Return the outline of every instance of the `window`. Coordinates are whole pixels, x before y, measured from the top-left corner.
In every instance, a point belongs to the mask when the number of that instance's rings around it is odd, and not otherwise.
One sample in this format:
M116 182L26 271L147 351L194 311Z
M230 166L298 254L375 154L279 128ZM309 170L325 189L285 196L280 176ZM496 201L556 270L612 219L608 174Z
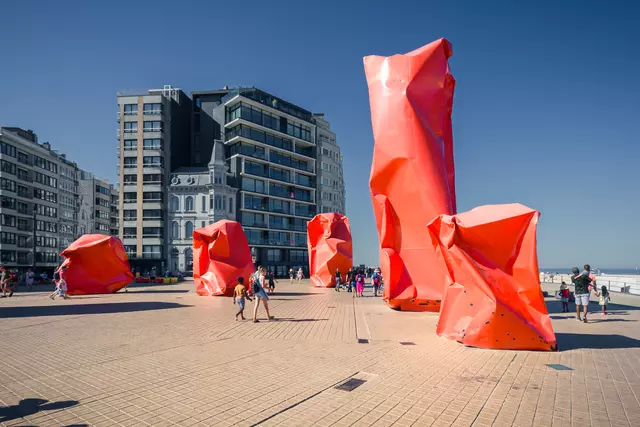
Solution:
M110 195L110 191L109 188L98 185L96 185L95 190L98 193L109 196Z
M125 203L133 203L137 202L137 193L135 192L124 192L123 195L123 199Z
M187 212L191 212L194 211L194 201L192 196L187 196L185 202L185 209Z
M261 180L258 180L250 178L242 177L242 188L243 190L266 194L265 182Z
M36 230L40 231L44 231L48 232L57 233L57 223L48 222L48 221L37 220L36 223Z
M137 175L135 174L125 174L123 178L124 185L125 184L133 184L137 183Z
M162 122L160 121L144 121L144 125L143 130L145 132L158 132L162 131Z
M5 154L15 158L17 154L17 152L16 148L12 145L5 142L0 142L0 153Z
M143 195L143 201L162 201L162 192L144 192Z
M107 212L101 211L99 210L95 210L95 218L98 219L109 219L109 213Z
M0 162L1 164L1 171L7 173L14 175L17 173L16 164L3 160Z
M279 213L286 213L286 214L290 213L290 202L286 201L271 199L269 201L269 211Z
M57 188L57 179L44 174L38 172L34 172L34 181L41 184L49 186L55 188Z
M248 195L244 195L244 209L260 210L265 211L269 209L266 203L266 199L259 197Z
M160 156L144 156L143 159L143 166L147 167L150 166L158 167L163 165L162 157Z
M185 239L192 239L194 228L194 226L192 222L191 221L187 221L185 224Z
M201 210L204 214L206 211L206 196L201 196Z
M311 128L308 126L295 123L291 122L287 122L287 134L306 141L311 141Z
M138 104L125 104L124 107L124 115L136 115L138 110Z
M280 216L276 215L270 215L269 218L269 228L278 229L289 229L290 227L290 218Z
M18 230L23 231L33 231L32 224L32 220L30 219L19 218L17 222L17 226Z
M273 179L276 179L282 181L288 182L292 182L291 177L291 171L278 168L272 167L269 170L269 177Z
M41 205L34 205L36 209L37 214L40 215L55 218L57 217L57 208Z
M328 156L329 156L329 152L330 153L328 149L327 148L323 148L322 150L322 154Z
M278 262L282 261L282 250L278 249L268 249L267 252L268 261L271 262Z
M0 235L0 243L5 244L10 244L15 245L16 243L16 235L15 233L5 232L1 232Z
M123 237L126 238L132 238L136 237L137 231L136 227L124 227L123 230Z
M227 141L239 136L257 141L275 147L284 149L289 151L293 151L293 142L289 139L280 137L271 133L262 131L243 125L239 125L227 130L225 134Z
M225 211L226 211L226 198L225 196L221 196L222 202L222 210Z
M244 172L250 174L260 176L267 176L267 171L266 173L267 168L265 164L253 162L245 160L244 165ZM218 177L216 173L216 180Z
M0 259L3 263L14 262L16 261L16 252L14 251L10 251L2 250L4 251L0 251Z
M3 208L10 209L16 209L16 201L14 198L6 196L1 196L0 206Z
M125 252L126 252L128 257L135 257L136 255L136 246L134 245L124 245Z
M201 221L201 226L202 228L206 227L206 223L205 221Z
M172 196L171 201L171 210L175 212L179 211L180 209L180 201L178 197L174 196Z
M29 154L28 154L18 151L17 156L18 161L26 165L30 165L30 158Z
M217 184L222 184L222 175L219 173L215 173L214 176L214 183Z
M325 162L322 162L321 167L322 165L322 170L329 171L331 170L331 168L329 164Z
M17 204L17 209L18 213L24 214L28 214L31 213L28 208L28 204L23 202L18 201Z
M124 210L123 213L123 219L127 221L136 220L137 220L137 211L135 210Z
M0 188L4 190L7 190L12 192L16 192L16 182L14 181L3 178L0 178Z
M330 181L329 178L323 177L322 180L322 184L325 185L330 185Z
M106 208L110 207L110 203L109 200L104 199L100 198L96 198L95 200L95 204L98 206L106 207Z
M153 183L162 184L162 175L160 174L144 174L143 177L143 182L146 183Z
M143 114L147 115L148 114L161 114L162 108L162 104L158 103L145 103L143 107Z
M144 211L143 209L143 219L154 220L160 220L163 218L161 210L154 209L152 210L145 209Z
M221 196L217 195L215 197L215 210L220 210L221 208Z
M124 169L125 168L133 168L137 166L137 158L135 157L125 157L123 160Z
M124 125L124 133L133 133L137 132L137 122L125 122Z
M305 250L291 250L289 253L291 262L307 263L308 261L308 252Z
M36 246L40 247L44 247L57 248L57 238L53 237L41 236L36 236Z
M242 212L242 216L241 219L242 225L246 226L250 226L261 227L266 228L265 215L258 213Z
M162 149L162 139L157 138L153 139L146 139L146 137L143 141L143 147L145 150L152 149Z
M143 227L143 237L162 237L162 228L160 227Z
M172 223L172 238L174 239L178 239L180 238L179 231L179 226L178 222L174 221Z
M229 213L232 214L233 214L233 198L231 197L229 197Z
M143 245L143 255L142 253L143 258L152 259L161 259L162 257L162 246L160 245Z
M209 209L212 210L214 209L214 199L213 195L210 194L209 199Z
M95 229L98 231L109 232L110 230L109 225L105 224L96 223L95 225Z
M123 149L126 151L136 150L137 148L137 140L135 139L125 139L124 141L124 145Z

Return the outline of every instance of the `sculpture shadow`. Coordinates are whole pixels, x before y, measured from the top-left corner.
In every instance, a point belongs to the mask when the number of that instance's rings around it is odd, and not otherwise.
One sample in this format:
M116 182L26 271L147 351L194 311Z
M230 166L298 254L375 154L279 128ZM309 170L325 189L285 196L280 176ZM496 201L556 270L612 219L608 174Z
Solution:
M121 290L117 293L122 294L126 293L131 294L162 294L183 293L187 293L190 291L187 289L180 290L174 289L160 290L156 289L142 290L144 289L139 290L134 288L129 288L128 291Z
M615 349L640 348L640 340L621 335L612 334L610 335L583 334L563 333L556 333L556 337L558 345L559 351L565 351L575 349Z
M63 303L66 305L32 306L27 306L7 307L0 310L0 318L40 317L51 316L77 315L121 313L170 309L181 308L190 306L175 303L165 302L133 302L90 304L85 304L69 305L74 303L70 300Z
M0 423L4 423L24 417L33 415L41 411L46 411L63 409L72 407L78 405L79 401L64 401L47 403L50 401L44 399L28 398L20 401L17 405L6 407L0 407Z

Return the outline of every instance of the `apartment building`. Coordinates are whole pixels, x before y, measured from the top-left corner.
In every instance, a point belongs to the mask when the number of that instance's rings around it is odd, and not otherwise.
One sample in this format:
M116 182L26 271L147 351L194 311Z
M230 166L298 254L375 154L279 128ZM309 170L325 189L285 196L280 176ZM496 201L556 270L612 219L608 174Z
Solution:
M80 235L85 234L98 234L111 235L111 186L106 180L95 177L92 173L81 170L78 188L79 198L79 227Z
M119 165L118 170L120 195L119 202L119 232L132 266L138 271L150 270L154 265L159 272L165 270L169 252L168 235L165 231L167 227L167 185L171 171L190 164L191 158L190 139L191 121L191 100L179 89L166 86L162 89L153 89L143 92L118 92L118 116L119 128L117 132Z
M58 153L52 151L49 143L38 143L37 135L33 131L12 127L1 127L0 132L0 263L9 268L23 268L35 266L39 270L50 272L59 264L59 201L60 191L59 186L60 168L69 166L62 162Z
M112 236L119 237L119 224L118 220L119 212L119 191L117 187L113 185L110 185L110 235Z
M59 211L59 217L58 232L59 236L58 245L58 250L60 253L81 235L78 228L79 199L78 188L79 169L77 164L67 159L64 154L59 154L58 158L60 162L58 169L58 175L59 193L58 197Z
M324 114L318 113L313 116L316 127L317 134L316 138L318 150L317 162L318 180L317 196L318 198L318 212L323 213L336 212L334 213L346 214L346 195L343 171L343 161L339 146L336 141L336 136L330 127L330 123L324 118Z

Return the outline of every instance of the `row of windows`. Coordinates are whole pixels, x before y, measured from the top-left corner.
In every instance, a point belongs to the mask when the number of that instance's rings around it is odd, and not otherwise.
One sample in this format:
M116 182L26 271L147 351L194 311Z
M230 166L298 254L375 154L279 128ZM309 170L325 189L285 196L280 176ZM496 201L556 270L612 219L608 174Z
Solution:
M34 205L36 207L36 211L38 215L47 216L53 218L57 218L57 208L52 207L43 205L36 205L38 204Z
M36 230L41 231L56 233L57 233L57 223L39 220L37 220L36 223Z
M227 123L240 118L260 125L289 135L297 138L311 142L312 141L311 126L296 123L289 121L284 117L272 114L266 111L248 104L241 102L229 108L227 112Z
M53 237L41 236L36 236L36 246L41 247L45 247L56 248L58 247L58 243L57 238Z
M0 151L1 153L15 158L17 152L16 147L3 141L1 142L0 143Z
M98 184L95 186L95 191L98 193L105 195L110 195L110 189L102 186Z
M110 226L107 224L96 223L95 226L96 231L107 232L111 231L110 230Z
M148 149L162 149L162 139L157 138L149 139L144 138L143 143L143 149L147 150ZM137 150L137 139L124 139L124 150L126 151Z
M57 194L49 191L36 188L34 188L33 191L33 197L37 199L43 200L54 203L57 203Z
M150 220L163 220L163 215L161 210L143 210L143 219ZM127 221L137 220L137 210L123 210L123 219Z
M36 166L54 173L57 173L57 164L55 163L40 157L34 154L33 158L34 162L34 166Z
M258 230L247 228L244 230L249 244L256 245L288 246L307 247L307 239L306 234L298 233L293 233L276 231Z
M5 178L0 178L0 189L10 191L15 193L16 191L16 182Z
M143 132L161 132L163 129L163 121L143 121ZM136 133L138 130L138 122L124 122L124 133Z
M143 192L143 201L149 202L154 201L163 201L163 192ZM126 192L123 194L124 202L129 203L137 202L137 192Z
M143 106L143 114L160 114L162 111L162 103L145 103ZM124 104L124 115L136 115L138 111L138 104Z
M0 168L2 172L8 173L14 175L16 175L16 164L3 160L0 162L1 166Z
M293 141L286 138L282 138L273 134L249 127L245 125L238 125L226 131L226 140L229 140L237 136L241 136L247 138L272 146L290 151L293 151Z
M143 156L143 167L159 167L163 166L163 157L159 156ZM132 167L137 167L137 157L125 157L123 163L125 168Z
M0 252L0 261L3 263L12 263L17 261L18 264L30 264L30 252L24 252L8 251L4 250ZM36 252L36 262L43 263L58 263L58 256L57 252Z
M328 148L323 148L322 150L322 154L331 158L335 160L336 161L341 161L342 159L340 152L327 149ZM321 137L322 140L322 138L326 139L327 138Z
M110 216L108 212L97 210L95 210L95 218L97 219L101 219L108 220Z
M109 200L96 197L95 200L95 204L98 206L100 206L108 208L110 207L110 202Z
M57 188L57 179L41 173L37 172L34 173L34 178L35 182L52 187L53 188Z
M160 174L143 174L143 183L152 183L163 184L163 176ZM124 184L133 184L137 183L137 174L125 174L123 178Z

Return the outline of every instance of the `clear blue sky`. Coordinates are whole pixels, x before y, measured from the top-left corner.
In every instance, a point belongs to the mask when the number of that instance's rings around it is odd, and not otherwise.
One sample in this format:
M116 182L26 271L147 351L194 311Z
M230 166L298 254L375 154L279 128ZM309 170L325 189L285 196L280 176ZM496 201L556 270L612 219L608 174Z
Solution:
M327 114L344 153L348 200L347 207L353 229L356 262L378 263L377 238L368 185L373 140L362 57L370 54L387 55L407 52L442 36L453 42L452 70L457 82L453 116L458 205L461 212L483 204L519 202L543 212L539 228L539 254L541 266L572 266L587 262L600 267L640 267L640 171L640 24L640 9L631 2L417 1L366 2L364 7L349 1L289 2L240 1L123 2L4 2L0 7L0 123L32 129L87 169L115 181L116 151L116 89L151 88L171 84L187 91L219 88L225 85L255 85L311 110Z

